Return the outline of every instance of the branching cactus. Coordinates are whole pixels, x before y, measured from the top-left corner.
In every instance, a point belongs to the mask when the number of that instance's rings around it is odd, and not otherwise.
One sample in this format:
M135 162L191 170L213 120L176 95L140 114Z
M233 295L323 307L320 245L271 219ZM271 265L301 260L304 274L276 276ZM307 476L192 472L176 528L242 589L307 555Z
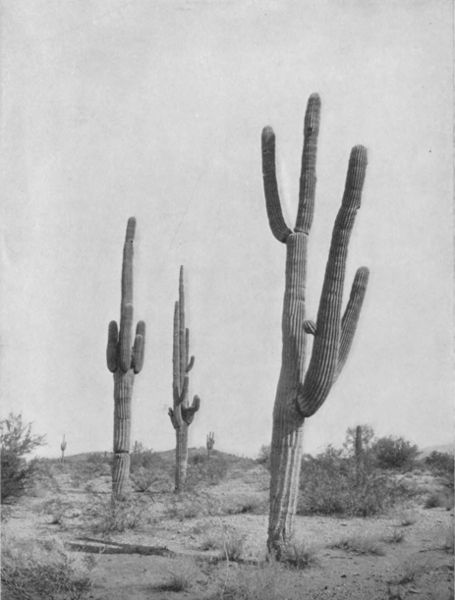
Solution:
M61 461L63 464L64 460L64 455L67 445L66 438L65 440L65 435L64 433L60 447L61 449Z
M191 405L189 405L188 393L189 381L189 373L194 366L195 358L189 355L189 329L185 327L184 280L183 266L181 265L179 279L179 300L175 302L173 329L173 408L169 408L168 413L176 433L176 457L175 480L175 491L180 492L184 488L186 479L188 456L188 428L200 406L200 398L195 395Z
M284 547L291 536L296 507L299 484L303 427L304 420L312 415L320 408L345 364L357 325L368 281L368 269L364 267L357 270L346 308L342 316L342 296L349 239L360 204L367 162L367 153L364 147L356 146L351 151L343 199L335 222L316 322L306 319L305 309L307 246L313 218L316 181L316 160L320 113L320 97L315 93L309 98L304 123L304 139L301 169L299 199L296 223L293 230L286 224L281 208L275 169L275 135L270 127L263 128L262 139L263 178L268 218L273 235L286 246L285 288L282 319L282 363L274 407L271 453L271 477L268 549L279 558ZM311 357L306 367L306 341L310 334L313 338Z
M119 499L125 496L129 480L130 458L131 403L134 379L134 375L139 373L143 367L145 335L145 324L142 320L137 323L134 341L132 333L133 323L133 245L136 222L133 216L128 221L124 246L121 282L120 328L115 321L109 322L107 351L106 353L108 369L114 374L114 424L113 447L114 454L112 470L112 493L114 498Z
M207 453L208 457L210 457L210 453L213 448L215 444L215 437L214 432L209 432L206 437L206 443Z

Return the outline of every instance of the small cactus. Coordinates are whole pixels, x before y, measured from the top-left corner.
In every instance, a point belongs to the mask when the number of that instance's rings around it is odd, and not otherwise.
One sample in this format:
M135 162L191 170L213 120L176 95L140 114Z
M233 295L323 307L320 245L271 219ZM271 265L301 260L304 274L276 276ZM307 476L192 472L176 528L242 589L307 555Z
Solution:
M67 443L65 439L65 434L63 434L63 436L62 441L60 445L61 451L61 461L63 464L64 460L64 455L67 445Z
M209 432L206 437L206 443L207 453L208 457L210 457L210 453L213 448L215 444L215 437L214 432Z
M115 321L110 321L108 329L108 340L106 354L107 365L114 377L114 433L113 448L114 454L112 470L112 493L114 498L121 499L125 494L129 479L130 455L131 403L134 379L134 375L139 373L143 365L145 336L145 324L142 320L137 323L134 341L132 336L133 320L133 245L136 221L132 216L128 221L123 252L121 288L120 328Z
M168 414L176 433L176 456L175 479L175 491L180 492L184 487L186 479L188 456L188 428L200 406L200 399L195 394L191 406L188 399L189 373L194 366L195 358L189 355L189 329L185 327L184 281L183 277L185 273L181 265L179 279L179 300L175 302L173 330L173 408L169 408Z

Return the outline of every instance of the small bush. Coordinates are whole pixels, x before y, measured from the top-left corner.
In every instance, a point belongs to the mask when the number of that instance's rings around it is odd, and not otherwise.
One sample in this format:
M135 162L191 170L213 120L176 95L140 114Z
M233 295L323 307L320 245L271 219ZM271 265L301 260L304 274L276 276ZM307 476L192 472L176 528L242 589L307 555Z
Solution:
M107 499L102 497L96 497L94 502L89 505L87 512L94 520L92 524L92 530L96 533L107 535L114 532L121 532L138 528L145 523L144 507L131 500L115 500L112 498Z
M31 487L37 468L37 460L27 461L25 457L38 447L44 444L44 437L32 434L32 423L24 424L21 415L10 413L9 417L0 421L1 465L1 503L15 500Z
M316 560L315 550L307 546L302 542L294 542L290 541L284 548L280 557L280 562L284 563L287 565L296 569L305 569L314 564Z
M241 534L236 529L224 526L222 530L211 533L202 541L200 548L203 550L218 550L220 558L235 562L241 559L243 552L245 536Z
M206 455L194 455L189 459L187 472L186 489L190 490L195 489L201 486L212 485L216 485L226 477L229 465L227 460L224 456L213 451L208 461Z
M343 451L328 447L326 451L316 457L303 456L300 484L300 493L297 510L297 514L313 514L361 516L369 516L377 514L383 511L393 504L399 497L405 493L391 477L375 468L371 463L365 463L361 474L356 469L355 459L343 457Z
M436 472L440 474L445 474L450 475L453 479L453 475L455 466L454 455L452 454L433 451L430 455L426 457L424 461L426 465Z
M377 538L369 536L362 536L358 535L356 536L346 537L331 545L332 548L341 549L359 555L374 555L381 556L385 554L384 549Z
M177 592L187 591L192 586L192 581L195 577L195 573L193 569L187 568L181 565L180 565L173 570L168 571L167 581L155 587L156 590L166 592L166 591Z
M404 542L405 536L403 531L395 528L391 535L384 537L383 540L385 543L392 544L396 544Z
M453 494L445 491L434 491L428 495L423 506L428 509L440 507L443 507L449 510L453 507Z
M271 446L269 445L263 445L260 449L258 458L257 459L257 463L262 465L268 469L269 470L270 470L271 460Z

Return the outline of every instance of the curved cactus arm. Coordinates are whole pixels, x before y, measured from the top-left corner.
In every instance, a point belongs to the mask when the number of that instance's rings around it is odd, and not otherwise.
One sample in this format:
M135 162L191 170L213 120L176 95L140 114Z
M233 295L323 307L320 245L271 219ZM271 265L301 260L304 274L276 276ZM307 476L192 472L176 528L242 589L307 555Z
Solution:
M192 405L189 407L182 407L182 417L186 424L189 425L191 424L194 418L195 413L199 410L200 406L200 399L196 394L193 399Z
M195 357L193 356L191 356L185 371L187 373L189 373L193 367L195 362Z
M108 340L106 352L107 367L113 374L117 368L117 355L118 333L118 327L117 322L113 320L109 323L108 330Z
M275 135L271 127L265 127L262 132L262 159L263 181L266 203L267 213L271 230L273 234L279 241L284 242L292 232L285 222L282 211L280 201L276 176L275 159Z
M136 333L132 353L131 367L133 368L135 374L138 374L142 370L144 358L144 353L145 339L146 327L144 321L139 321L136 326Z
M369 271L367 267L362 267L357 270L351 289L350 297L343 316L341 326L341 334L337 368L335 375L335 381L341 372L348 357L357 326L368 283L369 275Z
M319 130L321 103L320 98L318 94L312 94L309 99L307 105L304 122L304 142L302 155L298 209L296 221L295 232L302 232L308 234L312 224L314 212L314 204L316 184L316 172L317 142Z
M305 320L303 323L303 328L305 332L309 335L316 335L316 323L312 320Z
M356 146L351 151L344 195L334 226L317 319L317 334L314 340L311 358L304 381L300 383L297 403L302 416L308 417L315 413L325 400L332 385L337 367L341 332L341 307L348 246L357 211L360 207L361 194L365 176L367 161L366 149L361 146Z

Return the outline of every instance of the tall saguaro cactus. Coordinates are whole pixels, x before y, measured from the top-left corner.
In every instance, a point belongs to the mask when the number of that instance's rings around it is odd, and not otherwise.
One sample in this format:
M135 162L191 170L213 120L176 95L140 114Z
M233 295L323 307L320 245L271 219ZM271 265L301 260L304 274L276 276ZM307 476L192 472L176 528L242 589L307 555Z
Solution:
M273 235L286 246L285 288L282 319L282 363L274 407L271 455L271 477L268 549L279 558L284 546L291 536L296 507L299 484L303 427L304 420L312 415L320 408L345 364L352 342L366 290L369 272L365 267L359 268L355 276L349 300L342 317L342 296L349 239L360 204L367 162L367 153L364 147L356 146L351 151L343 199L335 222L316 323L306 319L305 308L307 248L309 234L313 219L316 181L316 160L320 113L320 97L313 93L308 101L304 122L304 139L301 169L299 199L296 223L293 231L287 226L282 213L275 170L275 135L270 127L263 128L262 139L263 178L268 218ZM306 343L308 334L313 336L312 354L306 369Z
M188 428L200 406L200 400L198 396L194 396L191 406L188 399L189 373L194 365L195 358L189 355L189 329L185 327L184 280L184 271L181 265L179 279L179 300L175 302L173 329L173 408L169 408L168 413L176 433L176 457L175 480L175 491L179 493L184 487L186 479L188 455Z
M115 321L109 322L107 351L106 355L108 368L114 375L114 424L113 445L114 457L112 469L112 489L113 497L118 499L124 497L128 483L130 466L130 453L131 407L134 376L140 372L143 365L145 337L145 324L142 320L137 323L135 336L133 341L132 329L133 325L133 245L136 221L132 216L128 221L123 252L121 284L120 328Z

